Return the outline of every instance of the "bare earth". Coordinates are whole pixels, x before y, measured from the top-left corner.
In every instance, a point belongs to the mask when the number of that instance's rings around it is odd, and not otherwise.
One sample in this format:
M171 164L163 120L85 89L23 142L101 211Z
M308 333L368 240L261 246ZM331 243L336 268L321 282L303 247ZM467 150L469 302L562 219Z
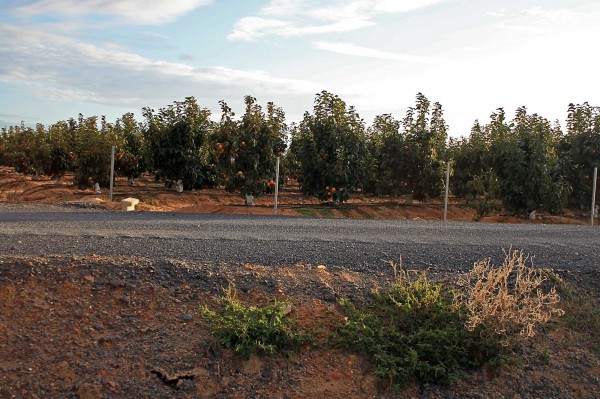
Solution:
M93 255L88 257L66 258L0 257L0 397L9 398L341 398L600 398L600 359L586 348L586 337L562 327L547 328L532 340L524 344L518 362L497 372L486 370L474 373L454 387L444 389L434 386L412 387L400 392L389 392L386 383L373 375L374 368L367 357L322 345L327 334L342 317L336 303L337 298L344 297L360 300L373 285L389 283L390 275L354 272L341 268L325 269L303 264L273 268L250 264L216 265L128 258L101 258ZM290 298L293 303L291 316L298 318L303 326L317 334L317 342L287 356L254 356L248 360L240 360L213 345L199 310L200 305L216 306L216 299L230 282L236 285L239 299L246 303L262 305L275 298ZM598 274L564 276L575 282L600 282Z

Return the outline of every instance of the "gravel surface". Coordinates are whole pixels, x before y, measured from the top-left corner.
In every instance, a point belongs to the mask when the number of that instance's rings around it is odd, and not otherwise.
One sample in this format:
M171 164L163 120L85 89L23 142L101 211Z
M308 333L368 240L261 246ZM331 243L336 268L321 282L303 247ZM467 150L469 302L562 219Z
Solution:
M154 259L182 259L203 262L247 262L265 265L291 265L297 263L321 264L346 267L359 271L388 267L384 261L402 258L405 266L413 268L430 268L440 271L466 270L478 259L491 257L497 261L501 260L505 248L521 249L534 256L536 266L557 269L600 270L600 229L586 226L557 225L465 223L461 222L391 221L356 219L324 219L247 215L218 215L147 212L113 212L77 207L0 203L0 254L31 256L66 255L136 256Z

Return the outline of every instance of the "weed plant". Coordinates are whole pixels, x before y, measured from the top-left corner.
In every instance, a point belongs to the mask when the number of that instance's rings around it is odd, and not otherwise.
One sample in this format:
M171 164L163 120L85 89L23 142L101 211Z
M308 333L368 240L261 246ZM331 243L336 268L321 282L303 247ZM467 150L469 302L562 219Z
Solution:
M544 270L534 268L532 259L524 255L522 251L514 251L510 250L505 252L505 258L503 264L498 267L494 267L489 259L476 262L470 272L458 279L458 284L460 288L455 296L455 306L466 308L468 317L465 323L467 330L474 331L479 326L485 325L493 329L495 334L501 337L503 345L507 346L515 343L520 337L528 338L535 335L535 329L538 325L546 323L553 317L563 315L564 311L555 306L561 300L554 286L545 291L544 284L549 278Z
M339 330L340 342L352 348L359 349L372 355L376 365L376 373L381 377L388 379L392 387L396 388L413 383L433 383L445 385L450 384L463 375L466 370L481 367L484 363L499 359L503 351L499 341L489 334L482 334L483 326L469 332L464 326L465 309L453 305L453 293L442 286L428 281L425 273L413 274L392 263L396 282L387 289L374 291L369 302L359 307L348 301L341 301L347 321Z
M292 349L297 349L308 340L308 336L302 333L297 322L288 316L292 304L288 301L277 301L265 307L251 306L245 306L236 299L236 291L230 286L221 298L223 306L218 311L214 311L205 306L201 307L203 317L208 321L210 333L218 345L227 348L232 349L234 353L244 358L248 358L254 353L272 354L286 352Z

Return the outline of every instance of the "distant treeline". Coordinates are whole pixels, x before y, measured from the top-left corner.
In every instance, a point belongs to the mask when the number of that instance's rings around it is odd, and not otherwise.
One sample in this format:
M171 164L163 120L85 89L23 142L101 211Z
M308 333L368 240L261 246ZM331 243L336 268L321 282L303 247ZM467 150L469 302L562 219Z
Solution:
M108 185L111 147L116 146L115 174L134 178L148 171L168 185L181 179L185 190L221 186L230 191L258 195L272 191L276 156L282 156L282 175L297 178L305 194L340 203L348 199L353 192L360 190L378 195L411 195L416 201L439 197L442 193L447 160L452 164L451 192L473 204L481 214L499 205L516 212L544 209L549 212L558 212L567 205L584 208L591 203L592 169L600 165L600 108L586 104L568 106L566 130L536 114L529 114L524 106L518 109L510 122L502 108L491 114L491 123L484 125L475 122L469 137L449 140L441 104L431 102L420 92L402 120L388 114L378 115L368 128L355 109L334 94L324 91L317 94L312 113L307 112L299 123L286 124L284 111L270 102L264 110L251 95L245 98L246 110L238 119L225 102L221 101L221 120L217 122L210 120L210 111L201 107L192 96L157 110L146 108L142 110L144 120L138 123L131 112L111 123L104 118L80 116L46 126L39 124L33 129L24 125L2 128L0 136L0 164L13 167L23 174L44 174L59 178L66 173L74 173L77 186Z

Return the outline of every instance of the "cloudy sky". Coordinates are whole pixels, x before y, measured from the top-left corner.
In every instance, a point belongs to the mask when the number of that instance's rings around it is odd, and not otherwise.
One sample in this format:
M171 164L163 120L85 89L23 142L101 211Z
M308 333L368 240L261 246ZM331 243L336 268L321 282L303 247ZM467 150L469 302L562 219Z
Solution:
M188 96L195 96L201 105L210 109L219 117L218 101L224 99L239 114L243 112L243 95L254 95L262 105L271 100L285 109L289 121L299 120L304 112L312 109L315 93L325 89L341 96L349 105L354 105L368 124L376 114L389 113L400 119L419 91L442 103L452 136L467 135L475 118L487 123L491 111L503 106L511 116L519 105L553 120L565 121L568 102L600 104L600 0L170 0L1 0L0 5L0 125L50 123L78 115L106 115L110 121L132 110L141 120L141 107L162 107Z

